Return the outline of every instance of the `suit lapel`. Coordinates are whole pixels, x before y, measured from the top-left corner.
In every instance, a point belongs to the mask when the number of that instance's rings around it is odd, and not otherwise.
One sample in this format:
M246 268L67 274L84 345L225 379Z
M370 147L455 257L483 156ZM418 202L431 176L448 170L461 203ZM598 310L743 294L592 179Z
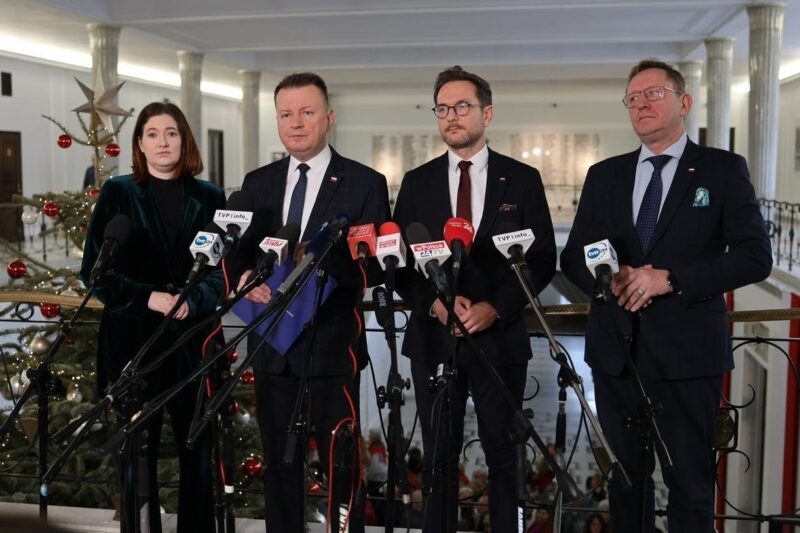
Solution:
M449 180L449 162L448 153L446 152L434 161L434 166L430 182L428 188L425 192L427 199L426 204L431 207L427 213L419 213L420 217L427 220L431 217L431 223L427 226L431 234L432 239L439 240L443 238L443 232L445 223L452 216L456 216L452 212L452 206L450 197Z
M342 172L344 168L344 160L337 152L331 149L331 160L325 172L322 183L314 203L313 208L303 235L303 240L308 240L319 228L326 219L326 214L336 191L345 179ZM355 224L359 221L350 221L351 224Z
M633 243L629 247L630 251L637 258L641 258L642 254L641 247L633 218L633 191L635 182L637 162L640 155L640 150L636 150L625 157L618 168L618 173L617 180L621 188L621 193L613 195L613 200L617 200L617 211L622 218L621 227L624 227L624 238Z
M484 206L480 226L477 230L475 237L476 242L489 236L490 228L493 228L495 219L499 211L500 205L504 197L506 186L508 182L507 170L495 153L489 149L486 190L484 197Z
M700 152L697 145L688 140L685 148L666 198L657 222L650 249L653 250L656 246L659 240L674 217L694 178L694 172L695 162Z

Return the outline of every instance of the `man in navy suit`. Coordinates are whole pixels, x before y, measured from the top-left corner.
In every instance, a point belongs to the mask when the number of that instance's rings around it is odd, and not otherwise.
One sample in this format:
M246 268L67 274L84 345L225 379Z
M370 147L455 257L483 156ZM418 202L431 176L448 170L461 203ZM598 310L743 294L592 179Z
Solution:
M284 462L288 428L294 407L303 373L310 375L308 405L309 425L318 444L323 470L328 473L332 431L345 432L341 422L356 429L352 437L353 452L361 445L358 433L359 374L368 361L364 334L355 336L364 320L355 310L363 286L363 278L349 253L346 240L342 237L333 250L326 265L327 275L335 281L335 286L321 307L313 328L306 328L283 356L267 342L258 352L253 364L256 381L257 413L265 455L264 479L267 529L271 532L303 532L304 505L307 479L303 460L306 450L298 445L292 463ZM384 176L361 164L341 156L327 145L327 135L335 119L324 80L312 72L287 75L274 90L279 137L290 155L246 175L242 188L255 201L254 224L262 233L252 230L243 236L237 261L241 271L240 286L249 274L257 258L259 241L266 235L274 236L281 227L290 222L300 224L302 237L294 256L300 259L306 243L329 218L344 214L352 224L361 220L380 225L389 218L387 184ZM349 523L350 531L363 531L362 502L353 501L351 487L359 485L360 473L356 464L349 473L338 472L334 482L337 489L331 497L331 523L339 524L339 505L353 507ZM268 303L271 297L270 287L264 283L246 297L256 303ZM251 350L262 340L257 333L247 340ZM374 264L368 268L368 277L374 281L379 268ZM304 363L310 354L310 366Z
M644 455L645 467L640 466L640 433L626 429L626 418L638 415L639 396L623 354L629 348L648 395L662 407L654 416L675 467L662 473L670 492L667 513L670 531L707 533L713 530L714 467L712 446L723 375L733 367L724 293L768 277L771 269L771 250L744 158L728 151L697 146L685 134L684 119L693 105L680 72L658 60L644 60L631 70L623 102L642 145L638 150L603 161L589 168L573 228L561 257L562 272L588 294L593 294L595 281L585 265L584 246L608 238L618 254L620 269L611 282L612 299L592 302L586 333L586 361L592 367L599 418L612 447L633 481L633 488L626 490L613 478L609 488L611 523L615 533L651 532L654 528L654 501L652 473L656 465L651 446Z
M532 354L524 318L525 298L505 258L493 245L492 236L508 226L533 229L535 241L525 255L537 292L545 288L554 275L556 255L553 228L540 174L538 170L488 149L485 131L493 117L491 88L485 80L456 66L440 73L434 86L434 110L441 136L449 148L447 153L405 174L393 216L402 229L415 222L423 224L434 240L442 240L445 223L453 216L469 218L476 231L472 248L462 267L459 285L455 288L455 312L495 366L516 402L510 407L472 349L461 338L461 333L448 330L447 311L422 275L410 266L398 272L398 293L413 307L401 351L410 358L424 447L426 495L424 531L433 532L456 531L458 461L463 440L464 413L468 394L472 396L478 421L479 435L489 469L489 491L492 532L516 531L515 448L508 436L514 410L520 407L524 390L527 361ZM444 389L429 391L428 380L439 364L449 360L457 372ZM438 438L436 409L445 390L448 396L451 416L440 424L449 424L449 443Z

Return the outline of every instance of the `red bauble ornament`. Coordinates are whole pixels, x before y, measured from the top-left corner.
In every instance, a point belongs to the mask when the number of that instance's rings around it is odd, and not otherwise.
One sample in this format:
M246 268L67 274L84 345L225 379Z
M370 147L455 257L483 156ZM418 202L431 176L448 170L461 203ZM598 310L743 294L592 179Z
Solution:
M254 374L252 371L248 370L243 373L240 378L241 383L245 384L246 385L251 385L255 383L255 379Z
M239 412L240 408L240 404L238 400L234 400L231 404L230 409L232 414L236 414Z
M58 136L57 141L58 146L63 149L67 149L71 146L73 141L71 136L67 134L63 134Z
M51 217L55 217L59 215L61 210L58 204L52 201L48 201L43 205L42 212L46 215Z
M120 146L115 143L110 143L105 146L105 152L107 156L112 157L116 157L120 154L121 150Z
M260 476L262 472L263 468L262 461L260 457L250 457L244 460L243 467L243 473L249 478L254 478Z
M99 195L100 193L100 189L96 187L95 187L87 191L87 196L92 199L96 199Z
M7 272L10 278L14 279L18 279L24 277L27 273L27 266L23 262L19 260L15 260L7 265Z
M61 308L60 304L45 303L41 303L40 308L41 314L46 318L55 318L60 314Z
M229 365L238 361L239 355L238 351L234 350L228 352L228 359Z
M309 492L313 494L319 494L322 492L322 488L320 484L315 482L315 483L311 484L309 488Z

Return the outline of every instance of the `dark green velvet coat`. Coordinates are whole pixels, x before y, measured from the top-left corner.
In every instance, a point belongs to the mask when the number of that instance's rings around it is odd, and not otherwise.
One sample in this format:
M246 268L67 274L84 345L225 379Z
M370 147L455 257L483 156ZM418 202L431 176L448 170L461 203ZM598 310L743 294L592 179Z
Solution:
M97 390L103 392L108 384L116 379L124 365L130 360L158 326L164 315L148 309L148 300L153 290L176 293L182 289L193 263L189 247L196 233L204 229L213 219L215 211L225 207L225 194L218 186L189 176L181 178L184 183L182 205L176 207L182 210L181 223L174 243L169 243L149 180L137 183L129 176L118 176L105 183L95 206L88 231L80 275L86 284L100 250L106 225L118 212L127 215L132 221L132 234L127 244L118 248L114 258L113 269L98 280L95 294L104 304L98 339L97 368ZM191 292L187 300L190 310L188 319L172 322L145 360L150 359L171 345L180 334L214 311L224 294L224 280L220 269L209 273ZM153 392L175 381L198 364L205 335L196 336L165 363L161 370L148 379L148 389Z

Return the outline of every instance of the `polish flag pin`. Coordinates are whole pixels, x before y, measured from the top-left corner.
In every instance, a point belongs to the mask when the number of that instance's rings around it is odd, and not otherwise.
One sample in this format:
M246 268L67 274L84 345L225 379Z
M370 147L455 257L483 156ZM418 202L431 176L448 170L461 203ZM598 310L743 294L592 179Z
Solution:
M334 176L332 176L331 175L330 180L333 183L337 183L338 181L338 177Z
M695 168L690 168L689 167L688 172L695 172Z
M505 182L506 181L506 177L502 176L498 179L502 182Z

